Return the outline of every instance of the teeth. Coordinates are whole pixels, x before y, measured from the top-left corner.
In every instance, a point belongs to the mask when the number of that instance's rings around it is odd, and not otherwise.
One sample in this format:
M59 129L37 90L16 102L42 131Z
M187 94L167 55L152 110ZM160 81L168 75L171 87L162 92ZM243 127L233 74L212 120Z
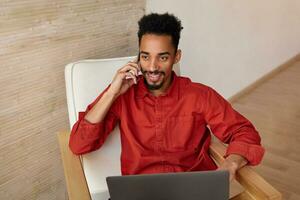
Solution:
M157 79L159 76L160 75L150 75L150 78Z
M149 74L148 76L150 80L155 82L159 80L160 74Z

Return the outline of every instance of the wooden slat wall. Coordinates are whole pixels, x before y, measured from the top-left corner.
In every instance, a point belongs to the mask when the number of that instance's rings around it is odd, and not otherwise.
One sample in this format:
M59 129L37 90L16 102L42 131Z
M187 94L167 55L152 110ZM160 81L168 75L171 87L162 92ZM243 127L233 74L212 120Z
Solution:
M136 32L138 19L144 14L145 0L54 0L50 1L42 0L26 0L20 1L6 0L0 2L0 121L0 199L44 199L48 200L67 199L64 177L55 133L59 130L69 129L65 94L64 67L67 63L81 59L113 57L134 55L137 51L137 41Z

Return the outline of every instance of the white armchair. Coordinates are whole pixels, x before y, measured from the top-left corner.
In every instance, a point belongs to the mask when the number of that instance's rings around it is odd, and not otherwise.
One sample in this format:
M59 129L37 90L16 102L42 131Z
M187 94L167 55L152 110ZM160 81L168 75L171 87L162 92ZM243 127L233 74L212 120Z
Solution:
M124 57L124 58L93 60L84 60L69 64L65 67L65 74L68 109L69 113L70 129L78 119L78 113L84 111L89 104L108 86L117 70L128 61L133 59L133 57ZM113 133L109 135L107 140L100 150L81 156L82 160L82 165L92 199L107 200L109 197L106 184L105 179L108 174L116 175L120 175L120 137L118 128L117 126Z
M98 150L80 157L73 154L68 148L69 132L60 132L58 136L61 152L69 198L70 200L83 200L87 199L100 200L107 200L109 196L105 180L108 175L120 175L120 137L118 127L116 127L114 131L108 138L104 145ZM78 112L85 111L87 105L95 99L107 86L111 81L114 75L119 68L129 61L134 59L134 57L125 57L121 58L92 60L84 60L69 64L65 67L65 75L70 127L71 128L78 118ZM246 166L238 172L237 179L244 187L245 191L233 199L281 199L280 193L276 190L257 174L250 167ZM219 142L214 141L211 145L210 150L212 156L215 160L217 164L222 162L225 150L225 146ZM176 73L179 74L179 64L174 67Z

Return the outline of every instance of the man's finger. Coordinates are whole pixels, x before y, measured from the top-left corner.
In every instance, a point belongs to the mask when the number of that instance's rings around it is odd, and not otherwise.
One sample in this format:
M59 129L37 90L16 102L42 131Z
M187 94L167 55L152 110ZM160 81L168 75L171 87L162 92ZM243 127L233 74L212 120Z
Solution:
M125 67L121 68L120 72L126 72L126 73L130 71L134 72L134 75L135 73L137 77L138 73L138 69L134 66L127 64Z
M136 84L137 83L136 76L135 77L132 73L128 72L127 71L125 78L125 79L129 80L127 79L133 79L133 82Z

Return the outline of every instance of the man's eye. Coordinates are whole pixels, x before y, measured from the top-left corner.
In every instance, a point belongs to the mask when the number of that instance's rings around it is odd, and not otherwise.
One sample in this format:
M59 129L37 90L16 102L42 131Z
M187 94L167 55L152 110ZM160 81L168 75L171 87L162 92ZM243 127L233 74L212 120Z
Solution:
M168 57L167 56L162 56L164 57L160 57L161 62L162 61L164 61L168 60Z
M144 60L148 60L149 56L143 55L140 57Z

